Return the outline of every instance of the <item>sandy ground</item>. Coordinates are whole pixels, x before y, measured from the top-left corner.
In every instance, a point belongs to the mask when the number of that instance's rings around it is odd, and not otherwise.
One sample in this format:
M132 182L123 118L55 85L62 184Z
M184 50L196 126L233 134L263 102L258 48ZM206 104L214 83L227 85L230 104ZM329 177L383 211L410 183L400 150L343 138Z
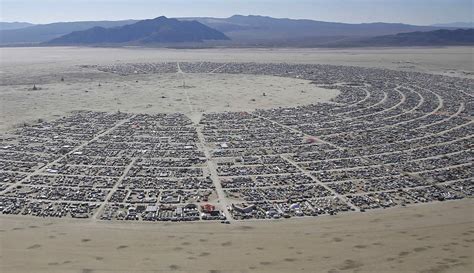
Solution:
M275 272L472 272L474 268L472 256L474 249L474 223L472 217L474 200L455 201L413 207L313 219L297 219L285 221L264 221L244 222L228 225L209 223L181 224L177 223L151 223L147 224L94 222L24 218L20 216L2 217L0 239L1 245L0 272L77 272L82 273L115 272Z
M258 108L301 105L310 102L326 101L337 95L337 91L319 89L303 80L247 75L221 75L203 74L197 75L185 74L186 85L193 88L181 89L182 79L179 75L143 75L121 76L81 67L85 65L148 62L199 62L203 61L220 62L262 62L311 63L376 67L467 77L474 77L473 47L370 49L346 49L342 50L316 49L213 49L191 50L128 48L93 48L57 47L55 48L0 48L0 131L5 131L24 122L33 122L40 118L48 120L62 116L73 110L84 109L103 111L154 112L183 112L198 120L202 111L225 111L252 110ZM42 90L32 91L33 84L37 85ZM264 91L268 96L262 97Z
M208 74L162 74L121 76L97 71L93 78L81 78L80 76L66 77L62 83L61 77L46 84L37 85L42 89L35 91L31 90L32 85L16 85L0 86L0 100L1 106L0 130L7 130L23 122L33 122L40 118L48 120L62 116L73 110L120 111L141 113L182 112L198 121L202 112L238 111L253 110L257 108L267 108L308 104L308 101L317 102L327 101L338 94L337 90L321 89L306 80L267 76ZM183 79L185 84L183 89Z
M377 67L424 72L454 74L462 75L464 71L470 73L474 72L473 57L474 47L444 47L432 48L424 47L357 49L200 49L180 50L172 49L116 48L105 48L47 47L45 48L0 48L0 56L3 65L1 71L6 74L12 66L31 72L37 68L37 66L50 68L54 67L60 71L73 64L103 64L133 62L183 61L239 62L277 62L300 63L315 63Z

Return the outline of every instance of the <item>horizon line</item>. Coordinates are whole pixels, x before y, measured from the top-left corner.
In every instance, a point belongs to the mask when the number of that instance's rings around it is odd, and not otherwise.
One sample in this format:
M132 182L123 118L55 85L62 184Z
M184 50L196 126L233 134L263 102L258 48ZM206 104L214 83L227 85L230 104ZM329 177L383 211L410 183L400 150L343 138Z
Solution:
M0 23L26 23L36 25L44 25L58 23L65 23L84 22L107 21L113 22L114 21L128 21L133 20L137 21L153 19L163 16L169 18L181 19L202 18L227 19L236 16L243 16L248 17L252 16L259 17L264 17L276 19L302 20L314 21L319 22L338 23L345 24L374 24L378 23L393 24L402 24L418 26L428 26L459 23L468 24L474 24L474 21L462 21L438 23L426 24L414 24L402 22L373 21L369 22L356 22L328 21L323 21L314 19L302 18L278 17L274 17L266 15L260 15L250 14L246 15L240 14L234 14L234 15L226 17L199 16L168 17L166 15L162 15L152 18L146 18L138 19L134 18L122 19L100 19L82 20L82 19L67 21L53 21L41 23L37 23L32 21L25 20L13 21L4 21L0 18Z

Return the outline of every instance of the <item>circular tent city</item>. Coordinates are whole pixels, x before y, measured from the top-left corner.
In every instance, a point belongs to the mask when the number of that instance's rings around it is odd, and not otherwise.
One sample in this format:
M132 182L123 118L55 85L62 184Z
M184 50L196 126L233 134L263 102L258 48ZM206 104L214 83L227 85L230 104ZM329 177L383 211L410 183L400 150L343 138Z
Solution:
M0 151L2 155L0 178L0 208L3 214L28 215L46 217L69 217L108 221L122 220L145 221L188 221L209 220L229 222L237 220L290 218L353 213L379 209L470 198L473 193L472 173L473 80L420 73L358 67L298 64L216 63L181 63L143 63L94 66L87 68L124 77L174 75L180 80L187 99L188 111L155 113L76 111L65 117L24 126L4 134ZM305 80L321 90L330 90L332 98L327 103L308 95L304 104L261 109L215 112L198 109L192 102L192 84L185 78L208 74L233 77L252 75ZM267 90L255 90L255 94L269 99L272 93Z

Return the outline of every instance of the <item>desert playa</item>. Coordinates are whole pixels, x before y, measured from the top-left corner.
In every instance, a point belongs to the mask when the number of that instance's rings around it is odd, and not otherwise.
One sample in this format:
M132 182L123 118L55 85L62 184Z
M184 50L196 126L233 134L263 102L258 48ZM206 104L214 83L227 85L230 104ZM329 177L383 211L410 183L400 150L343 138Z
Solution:
M339 272L471 272L473 265L472 257L474 236L474 227L472 219L472 199L458 202L447 202L413 207L372 212L363 214L282 221L264 221L242 222L229 225L218 225L211 223L182 224L178 223L159 224L153 223L146 224L73 221L15 217L1 217L1 272L53 272L209 272Z
M2 66L0 70L0 98L1 110L0 129L4 131L26 122L33 122L40 118L47 120L58 118L74 110L121 111L144 113L169 112L181 112L193 115L204 112L252 110L262 108L303 105L308 103L308 96L314 102L324 102L338 95L337 90L325 90L309 84L307 80L255 75L188 74L184 76L175 74L131 75L124 77L99 71L89 66L134 63L185 62L221 62L293 63L343 65L383 68L405 71L413 71L469 78L473 78L472 63L472 47L359 49L199 49L190 50L135 48L91 48L71 47L39 48L4 48L0 50ZM189 105L182 82L188 85ZM31 90L34 85L38 86L41 90ZM263 91L270 95L262 99Z

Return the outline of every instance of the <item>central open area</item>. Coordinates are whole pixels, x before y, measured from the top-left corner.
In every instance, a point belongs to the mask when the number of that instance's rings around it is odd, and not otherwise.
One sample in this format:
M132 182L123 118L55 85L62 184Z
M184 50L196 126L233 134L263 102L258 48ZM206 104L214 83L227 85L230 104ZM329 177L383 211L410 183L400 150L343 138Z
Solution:
M115 111L142 113L178 112L187 114L198 122L201 114L207 112L240 111L253 110L259 108L266 108L305 105L308 100L326 102L337 96L338 91L334 89L324 89L313 84L308 80L288 78L265 75L244 75L208 73L184 73L140 74L135 70L131 71L132 75L123 76L115 74L111 74L93 69L78 68L78 73L64 76L57 76L42 84L40 78L37 83L2 86L2 113L4 117L0 123L0 128L6 129L23 122L34 121L39 117L46 119L51 119L66 115L70 110ZM32 90L34 84L39 90ZM88 73L84 78L80 73ZM178 63L173 63L175 70Z

